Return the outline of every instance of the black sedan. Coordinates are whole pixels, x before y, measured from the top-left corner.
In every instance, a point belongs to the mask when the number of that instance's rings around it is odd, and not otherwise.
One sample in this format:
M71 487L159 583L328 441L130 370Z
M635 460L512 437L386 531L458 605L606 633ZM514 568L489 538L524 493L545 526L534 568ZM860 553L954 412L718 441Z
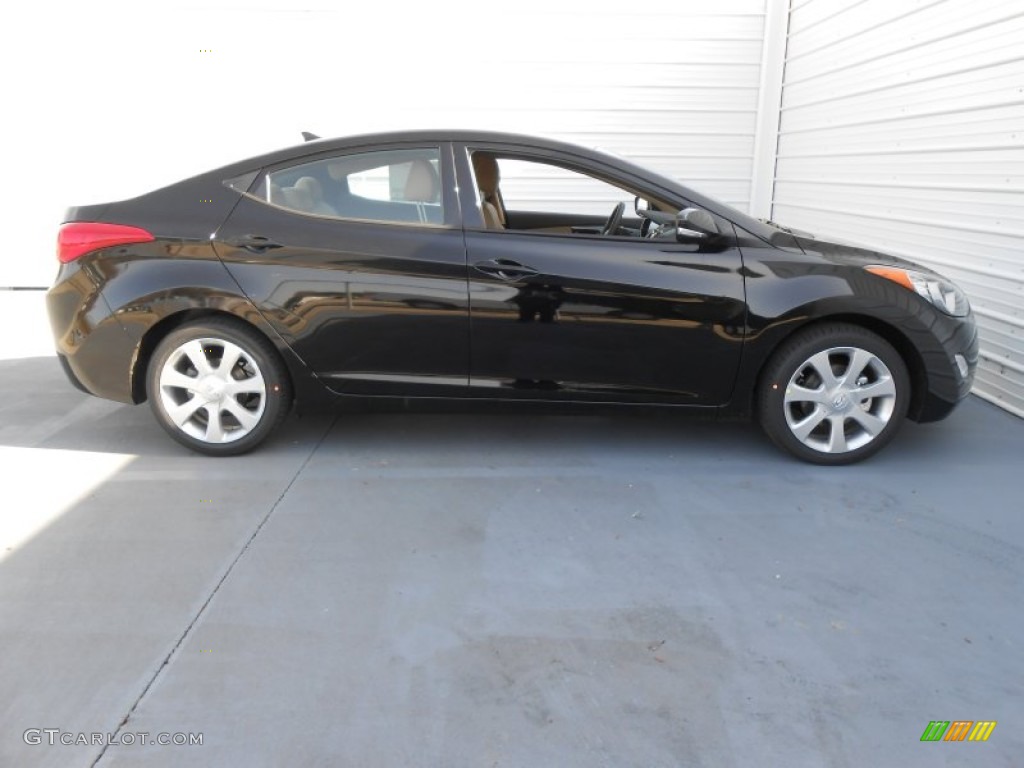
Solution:
M823 464L850 463L872 454L888 442L906 417L921 422L942 419L970 390L977 358L977 336L968 302L958 287L931 270L884 254L825 241L758 220L622 159L573 145L522 136L479 132L412 132L314 141L231 165L127 201L69 209L59 234L59 273L47 299L60 362L74 385L99 397L133 404L148 400L159 423L180 443L205 454L226 455L249 451L267 437L297 400L311 405L333 396L478 399L669 406L729 417L756 417L774 442L802 459Z

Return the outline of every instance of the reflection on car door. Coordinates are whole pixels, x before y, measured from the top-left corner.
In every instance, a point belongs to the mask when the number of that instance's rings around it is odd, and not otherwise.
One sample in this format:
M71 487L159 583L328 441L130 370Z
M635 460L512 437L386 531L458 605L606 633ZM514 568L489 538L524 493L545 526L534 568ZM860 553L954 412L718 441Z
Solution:
M500 387L502 395L564 399L648 402L668 401L697 405L718 405L729 399L740 358L745 310L740 252L734 248L717 253L694 253L691 246L635 239L554 235L479 230L467 232L471 326L471 385L482 395Z

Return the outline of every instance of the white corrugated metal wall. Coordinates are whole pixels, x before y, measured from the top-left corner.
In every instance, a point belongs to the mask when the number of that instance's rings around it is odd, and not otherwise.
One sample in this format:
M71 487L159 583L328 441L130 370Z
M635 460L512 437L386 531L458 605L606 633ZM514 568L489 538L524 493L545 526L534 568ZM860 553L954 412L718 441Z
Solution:
M984 356L977 391L1024 415L1024 348L1021 251L1024 228L1024 9L1009 0L792 0L722 0L711 5L653 0L635 6L577 1L522 0L492 18L469 0L445 0L415 5L384 0L366 7L333 0L304 0L299 8L276 1L254 8L245 0L209 0L201 5L169 1L148 5L101 1L68 8L58 29L48 23L46 6L29 6L11 19L10 44L0 49L0 63L25 75L0 81L0 98L15 119L0 125L0 138L12 151L0 202L20 223L8 236L9 258L0 261L0 286L47 286L55 273L53 234L63 208L133 195L221 163L291 143L302 129L329 135L424 126L467 126L541 134L608 149L664 171L721 200L802 228L842 236L925 261L958 280L969 291L982 327ZM784 54L785 85L778 114Z
M775 220L822 235L833 235L920 261L955 279L969 294L980 328L981 358L975 393L1024 417L1024 6L1013 0L845 0L792 0L787 43L772 216Z
M336 0L273 1L254 5L247 0L161 1L151 4L97 2L69 7L55 28L47 5L27 6L9 20L9 45L0 48L0 65L24 75L0 80L0 99L13 119L0 124L0 140L10 148L0 206L19 217L8 250L22 256L0 261L0 285L48 285L55 275L54 237L63 208L132 196L223 163L298 142L301 129L328 136L419 127L485 128L551 136L610 150L688 180L706 192L743 208L748 204L759 89L765 0L722 0L713 4L652 0L633 5L582 0L522 0L495 10L467 0L438 0L416 4L387 0L362 5Z
M511 17L502 23L527 24L523 33L530 43L524 48L518 35L505 36L496 51L500 59L511 62L499 81L499 97L482 112L476 103L463 122L554 137L611 151L681 179L704 192L745 210L749 201L759 89L765 9L765 0L733 0L703 5L661 0L632 5L593 3L581 7L573 3L547 3L543 11L518 4L508 7Z

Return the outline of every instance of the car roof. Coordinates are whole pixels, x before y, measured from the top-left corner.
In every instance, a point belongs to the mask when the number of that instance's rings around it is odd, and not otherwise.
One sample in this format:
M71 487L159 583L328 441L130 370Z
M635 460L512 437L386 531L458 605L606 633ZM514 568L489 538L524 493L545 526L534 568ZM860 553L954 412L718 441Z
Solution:
M597 149L548 138L508 132L458 129L423 129L360 134L330 138L317 138L239 161L219 170L250 169L270 165L311 154L355 147L412 142L447 142L507 144L538 149L576 154L617 164L631 165L621 159Z
M544 137L501 131L457 129L422 129L361 134L331 138L317 138L218 168L195 178L223 180L298 158L336 150L411 142L442 142L500 144L538 150L546 150L598 162L656 185L727 218L766 239L779 232L744 213L686 187L677 180L623 158L598 149Z

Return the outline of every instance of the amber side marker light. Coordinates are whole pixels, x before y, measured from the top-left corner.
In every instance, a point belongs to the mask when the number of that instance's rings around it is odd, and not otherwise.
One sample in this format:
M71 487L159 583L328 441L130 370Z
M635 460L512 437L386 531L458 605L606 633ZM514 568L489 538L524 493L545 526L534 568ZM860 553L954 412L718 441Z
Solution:
M910 290L916 292L916 289L908 274L905 270L897 268L880 266L865 267L868 272L885 278L897 283Z

